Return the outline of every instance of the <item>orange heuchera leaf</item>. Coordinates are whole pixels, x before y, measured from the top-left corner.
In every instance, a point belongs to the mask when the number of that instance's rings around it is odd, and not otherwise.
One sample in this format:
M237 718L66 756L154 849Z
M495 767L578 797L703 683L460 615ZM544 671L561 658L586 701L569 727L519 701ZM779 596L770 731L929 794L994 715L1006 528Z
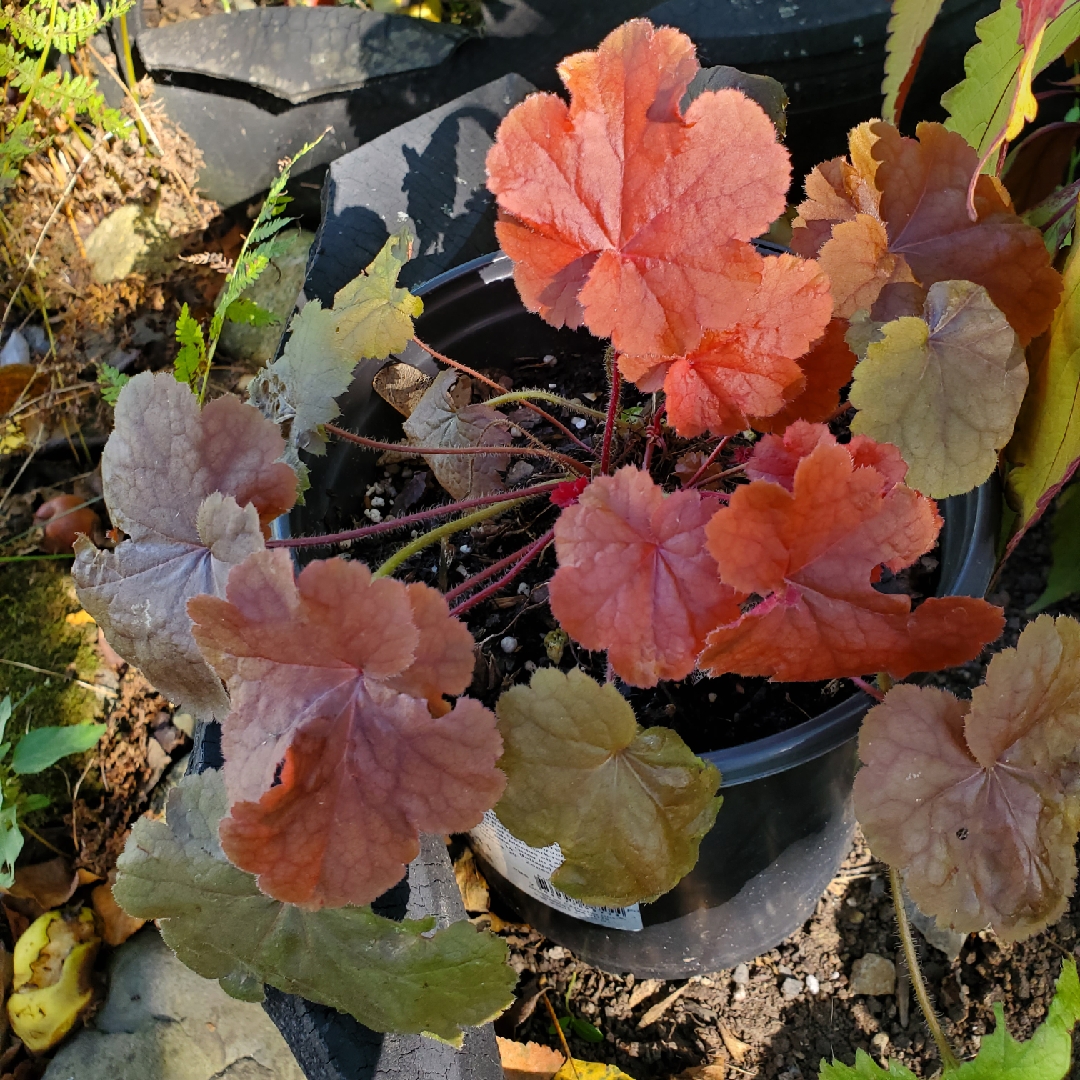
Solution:
M825 332L799 361L804 376L802 381L787 392L785 405L780 411L769 416L753 417L749 422L750 427L765 434L782 432L797 420L818 423L830 420L840 410L840 392L851 379L857 358L844 337L849 326L844 319L834 318L826 328Z
M103 494L114 525L130 537L111 551L97 550L85 537L77 541L74 574L80 601L102 629L109 644L125 659L139 667L160 692L204 717L223 716L229 705L219 679L204 661L193 640L185 602L193 595L222 592L229 568L263 545L261 527L294 504L297 475L279 460L286 445L275 425L231 395L214 400L201 409L190 389L167 373L135 376L120 392L115 411L115 426L102 455Z
M829 322L832 306L829 283L817 264L788 255L764 260L760 284L729 329L706 331L695 351L673 359L653 356L620 356L621 373L647 391L664 386L668 418L680 436L692 437L708 431L721 436L745 430L752 415L768 416L778 412L805 384L803 369L797 361L821 334Z
M450 617L445 600L428 586L374 578L363 564L336 559L310 563L295 581L288 553L280 550L255 554L230 574L226 600L202 595L189 604L199 647L228 685L233 707L222 727L230 813L219 828L223 849L236 866L258 875L259 888L276 899L312 908L368 903L398 881L419 850L418 832L446 833L470 829L500 797L506 780L494 765L502 750L494 715L474 700L460 697L452 710L441 695L462 693L473 676L472 638L465 626Z
M757 594L763 599L735 623L712 631L698 665L713 672L768 676L783 681L811 681L886 671L898 679L918 670L932 670L965 662L1002 631L1002 611L979 599L963 597L930 598L912 613L909 595L878 593L872 586L881 565L897 572L931 548L942 523L933 503L877 469L870 452L861 468L848 449L823 438L795 468L791 492L777 483L758 479L734 491L729 506L718 511L706 527L708 548L719 564L721 580L742 594Z
M976 152L961 137L938 124L920 123L916 139L903 138L890 124L874 123L872 155L878 166L871 179L863 156L817 175L795 222L792 246L797 253L816 256L832 282L837 314L848 318L857 310L870 307L885 285L914 281L927 288L940 280L968 280L984 287L1025 344L1047 328L1061 293L1061 278L1052 267L1040 233L1017 217L1000 185L992 177L980 176L973 190L977 221L968 217L967 188L978 164ZM862 189L856 185L844 168L862 172L862 180L880 191L880 204L876 213ZM826 176L839 171L847 178L847 186L826 183ZM828 239L825 235L824 224L832 226Z
M937 688L898 685L864 719L858 752L864 765L854 784L856 813L876 856L903 870L910 895L925 912L967 934L989 926L1004 940L1020 940L1056 921L1064 911L1076 878L1075 846L1080 815L1075 783L1075 749L1080 739L1080 624L1071 619L1042 616L1023 630L1016 648L1003 650L991 660L984 685L975 690L969 703Z
M712 513L710 505L694 490L666 494L643 471L628 465L610 477L597 477L581 495L577 504L564 509L554 528L559 567L550 584L550 608L564 629L588 649L605 650L616 673L631 685L653 686L661 679L683 679L690 671L710 629L739 617L738 598L718 581L716 564L704 547L704 527Z
M703 328L726 329L759 285L763 259L747 244L783 212L790 175L789 158L764 110L733 88L701 93L682 115L679 103L699 67L692 43L684 34L637 18L614 30L595 51L568 56L558 68L571 97L569 107L555 94L535 94L513 109L502 123L487 160L488 182L503 215L496 228L501 248L514 260L516 284L526 306L557 326L586 326L597 336L610 338L619 351L639 355L685 355L698 346Z
M800 461L807 456L819 445L837 445L837 441L824 424L814 424L799 420L785 430L782 436L770 435L763 438L756 444L746 467L746 474L752 480L767 480L781 485L789 491L793 490L795 473ZM897 448L890 444L877 442L865 435L854 436L844 447L852 459L856 468L867 467L876 469L890 487L904 480L908 468Z

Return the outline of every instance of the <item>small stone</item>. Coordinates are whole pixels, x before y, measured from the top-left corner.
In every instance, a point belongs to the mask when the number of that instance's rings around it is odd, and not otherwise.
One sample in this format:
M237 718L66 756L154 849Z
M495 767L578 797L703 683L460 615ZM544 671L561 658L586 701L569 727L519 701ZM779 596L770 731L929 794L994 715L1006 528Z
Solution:
M781 986L781 993L784 999L788 1000L792 1000L800 996L803 990L803 981L797 978L790 977L785 979Z
M732 995L734 1001L740 1002L746 999L747 993L745 989L739 986Z
M879 1057L884 1057L890 1041L889 1035L884 1032L878 1032L871 1040L871 1046Z
M587 424L587 420L581 417L577 417L572 419L571 423L576 429L581 430L585 428Z
M896 982L896 970L893 962L875 953L868 953L854 962L849 985L851 992L858 995L887 996L893 994Z
M25 337L17 330L13 330L0 351L0 366L16 364L25 365L30 363L30 347Z
M467 554L471 553L471 546L467 544L461 544L458 550L460 554Z
M744 963L740 963L734 970L732 978L737 986L744 986L748 984L750 977L748 965Z
M546 366L555 366L557 363L557 358L551 354L546 354L542 359L542 363Z
M533 661L530 660L525 662L524 667L527 672L531 673L537 671L537 664Z
M371 497L371 505L374 507L380 507L380 508L385 506L385 500L381 497Z
M513 653L518 647L518 643L517 639L511 636L505 636L500 642L500 647L504 653L509 654Z
M806 987L809 993L816 995L820 989L820 984L818 979L813 975L811 974L806 976Z
M523 582L518 585L517 594L525 596L529 595L531 588L527 582Z
M777 970L780 975L786 976L790 976L794 974L792 970L789 966L785 965L778 965Z
M708 701L711 703L715 703L717 699L717 694L713 692L708 693Z
M548 383L548 388L553 390L557 387L557 383Z
M548 959L554 961L560 961L570 958L570 952L561 946L555 945L548 949L545 954Z

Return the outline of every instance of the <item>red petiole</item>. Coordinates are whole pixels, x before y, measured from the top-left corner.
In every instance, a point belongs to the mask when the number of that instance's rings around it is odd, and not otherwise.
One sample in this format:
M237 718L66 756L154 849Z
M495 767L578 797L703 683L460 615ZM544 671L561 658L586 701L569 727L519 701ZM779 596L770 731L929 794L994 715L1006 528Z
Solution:
M450 609L451 616L460 616L466 611L505 588L554 538L553 528L539 538L521 552L516 553L520 557L510 570L496 581Z
M312 537L300 537L267 541L266 547L299 548L303 547L326 546L362 539L443 516L505 501L510 501L547 493L564 481L552 480L531 487L506 491L491 495L452 503L381 522L357 529Z

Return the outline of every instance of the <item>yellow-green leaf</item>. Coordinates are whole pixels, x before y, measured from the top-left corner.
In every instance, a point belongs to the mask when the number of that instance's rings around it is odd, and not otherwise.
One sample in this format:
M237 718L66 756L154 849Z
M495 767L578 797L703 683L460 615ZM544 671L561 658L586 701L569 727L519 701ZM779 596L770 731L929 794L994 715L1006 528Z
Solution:
M435 918L397 922L374 914L369 906L309 910L274 900L259 891L254 877L226 861L217 835L226 807L225 785L219 772L210 771L184 778L168 795L165 823L142 817L135 825L118 863L114 898L129 915L160 921L162 937L182 962L202 976L219 980L226 992L247 1000L258 999L263 982L348 1013L375 1031L426 1032L460 1046L462 1025L481 1025L499 1014L511 1003L517 975L506 963L506 943L462 920L433 933Z
M633 1079L613 1065L572 1059L572 1062L566 1062L554 1076L552 1080L631 1080Z
M496 708L505 751L498 765L508 776L507 790L495 810L500 820L517 837L535 848L559 843L565 860L552 877L554 886L589 904L620 906L653 900L670 889L695 866L701 838L712 828L721 801L716 795L721 778L715 767L696 757L674 731L660 727L641 730L632 710L613 684L600 685L577 668L565 674L552 667L537 670L528 686L515 686L502 695Z
M1017 0L1002 0L1002 8L975 24L979 41L965 55L965 79L942 96L942 104L949 114L945 124L948 129L959 133L982 155L1006 124L1013 99L1023 50L1019 43L1020 13ZM1047 25L1033 73L1038 74L1063 53L1068 46L1080 36L1080 3L1073 3Z
M888 25L888 36L886 47L885 77L882 86L884 97L882 116L898 126L900 113L914 74L923 44L945 0L893 0L891 18Z
M368 268L336 293L332 310L324 309L318 300L309 301L291 323L291 334L280 357L265 368L251 384L248 397L265 415L276 422L291 421L289 445L321 454L324 440L317 429L335 418L340 412L335 399L347 390L357 363L365 359L381 359L405 348L413 332L413 320L423 311L422 301L396 285L397 276L410 254L412 238L407 227L390 238Z
M969 491L987 479L996 467L999 449L1009 440L1029 380L1023 352L1014 330L983 288L968 281L943 281L930 287L922 317L902 317L883 326L881 339L868 345L865 359L856 366L849 400L858 409L851 430L897 446L909 467L906 483L927 496L940 498Z
M1030 387L1017 421L1015 434L1006 449L1006 460L1012 467L1007 479L1007 490L1010 504L1017 514L1014 535L1019 536L1037 519L1061 486L1070 477L1080 455L1080 245L1074 245L1065 266L1062 300L1054 316L1048 339L1036 340L1029 349Z

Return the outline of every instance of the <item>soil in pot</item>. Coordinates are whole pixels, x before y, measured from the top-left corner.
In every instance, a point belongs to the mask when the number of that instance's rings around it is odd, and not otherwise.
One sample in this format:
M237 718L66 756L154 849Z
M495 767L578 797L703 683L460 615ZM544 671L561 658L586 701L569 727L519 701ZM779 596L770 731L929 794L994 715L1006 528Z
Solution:
M711 1062L723 1080L752 1076L762 1080L812 1080L822 1057L853 1063L856 1050L897 1058L919 1078L933 1078L941 1066L912 994L903 991L877 996L853 992L853 963L870 952L895 962L898 944L885 870L857 834L851 853L806 923L781 944L744 965L688 980L647 981L600 971L526 926L501 923L514 918L492 893L491 913L474 915L474 924L492 926L511 946L512 963L521 975L516 1004L495 1023L499 1036L558 1047L538 992L546 985L557 1007L575 975L570 1011L600 1028L604 1041L593 1044L569 1032L571 1050L578 1058L614 1063L635 1080L666 1080ZM1028 1039L1045 1016L1064 956L1080 956L1080 898L1074 897L1064 918L1043 933L1019 944L1001 943L989 932L971 935L954 958L929 945L915 931L930 992L950 1041L962 1058L975 1054L979 1039L994 1028L993 1002L1002 1002L1009 1031L1016 1039ZM990 600L1006 608L1006 633L976 661L932 676L931 681L965 698L981 682L991 655L1015 644L1020 631L1035 616L1026 611L1044 588L1049 560L1049 524L1044 520L1026 536L1006 565ZM1076 596L1048 608L1049 614L1080 616L1080 597ZM1069 1076L1080 1076L1080 1035L1074 1035L1074 1064ZM713 1080L713 1076L689 1073L685 1080Z

